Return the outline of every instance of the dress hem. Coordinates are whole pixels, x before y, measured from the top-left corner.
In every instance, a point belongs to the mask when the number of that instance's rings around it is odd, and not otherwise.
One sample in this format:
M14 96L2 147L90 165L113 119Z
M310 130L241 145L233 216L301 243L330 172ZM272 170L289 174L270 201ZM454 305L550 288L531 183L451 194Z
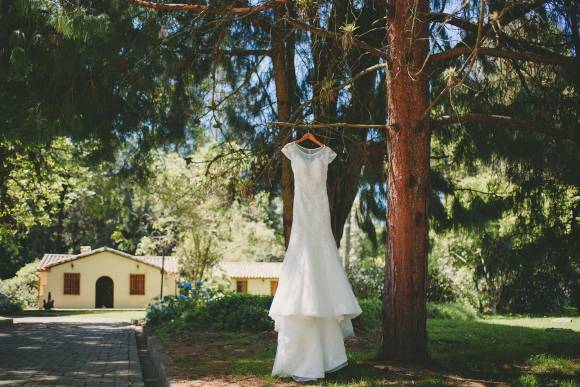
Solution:
M326 375L319 377L301 377L301 376L285 374L281 375L276 374L272 374L272 376L278 376L283 378L286 377L291 377L294 381L301 382L314 381L320 379L325 378ZM348 364L348 360L336 366L324 371L326 373L324 374L335 372L341 369L346 367Z

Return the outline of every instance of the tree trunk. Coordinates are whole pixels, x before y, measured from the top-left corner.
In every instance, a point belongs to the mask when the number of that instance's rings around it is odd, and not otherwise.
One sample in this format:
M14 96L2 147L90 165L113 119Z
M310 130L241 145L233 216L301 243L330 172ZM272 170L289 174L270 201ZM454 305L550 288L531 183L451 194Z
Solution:
M345 225L345 240L344 263L344 267L347 274L350 270L350 263L351 241L351 232L352 214L350 211Z
M290 87L289 82L291 75L289 73L287 57L292 57L293 63L293 55L285 48L284 39L285 30L283 25L279 20L280 9L275 9L275 22L272 26L271 30L272 48L272 62L276 92L278 121L287 122L290 116ZM283 225L285 241L285 246L287 249L289 241L292 223L293 205L293 181L290 160L281 155L281 180L283 207ZM289 138L291 128L286 127L282 127L279 138L285 139Z
M428 115L424 114L428 104L427 75L421 68L428 53L428 31L426 22L429 5L427 0L412 2L404 0L393 0L388 2L388 44L391 63L387 78L388 118L387 141L388 167L388 186L387 219L388 226L383 303L383 330L379 354L379 358L412 362L419 362L427 360L426 304L427 243L427 208L430 147L430 131Z

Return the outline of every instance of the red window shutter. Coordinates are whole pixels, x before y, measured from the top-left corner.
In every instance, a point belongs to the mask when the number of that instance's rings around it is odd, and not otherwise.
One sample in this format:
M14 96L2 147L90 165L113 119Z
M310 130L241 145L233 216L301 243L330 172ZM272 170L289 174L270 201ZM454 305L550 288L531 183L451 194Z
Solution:
M278 285L278 280L271 280L270 284L271 290L271 295L275 295Z
M248 281L246 280L237 280L236 282L237 288L237 292L242 293L247 293L248 283Z
M64 284L63 293L66 295L80 295L80 273L64 273Z
M130 274L130 295L144 295L145 293L145 275L143 274Z

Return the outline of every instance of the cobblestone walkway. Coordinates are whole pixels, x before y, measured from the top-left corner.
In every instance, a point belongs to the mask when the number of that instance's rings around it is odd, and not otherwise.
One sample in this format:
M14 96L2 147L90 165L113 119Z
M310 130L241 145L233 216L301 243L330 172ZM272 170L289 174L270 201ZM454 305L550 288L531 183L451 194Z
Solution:
M32 386L37 385L64 385L87 386L101 385L114 386L143 386L141 372L133 327L126 323L95 319L72 319L52 317L48 318L32 318L16 319L13 328L0 328L0 385Z

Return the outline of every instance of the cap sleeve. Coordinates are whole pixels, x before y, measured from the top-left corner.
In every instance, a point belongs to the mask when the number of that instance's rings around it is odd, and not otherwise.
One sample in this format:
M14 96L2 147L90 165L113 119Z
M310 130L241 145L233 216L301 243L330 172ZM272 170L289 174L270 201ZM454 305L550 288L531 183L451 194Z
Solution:
M293 154L291 144L293 143L287 143L281 150L284 155L289 159L292 160L293 156Z
M336 156L337 155L336 152L329 147L327 145L326 149L326 153L324 156L325 163L328 164L332 162Z

